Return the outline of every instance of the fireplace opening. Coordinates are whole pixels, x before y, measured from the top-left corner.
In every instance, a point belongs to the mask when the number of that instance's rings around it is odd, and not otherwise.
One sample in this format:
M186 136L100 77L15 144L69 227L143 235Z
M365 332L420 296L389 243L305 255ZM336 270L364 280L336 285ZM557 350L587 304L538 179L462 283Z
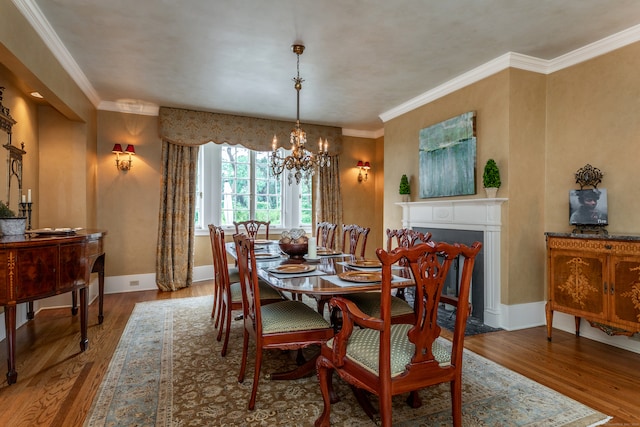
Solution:
M471 296L472 311L471 316L484 323L484 310L485 306L484 295L484 243L483 238L485 234L481 231L414 227L414 230L424 233L431 232L433 241L441 241L451 243L458 243L470 245L477 241L483 243L482 247L476 258L472 275ZM458 285L460 281L462 263L459 258L453 262L447 278L444 285L443 294L454 296L458 296Z

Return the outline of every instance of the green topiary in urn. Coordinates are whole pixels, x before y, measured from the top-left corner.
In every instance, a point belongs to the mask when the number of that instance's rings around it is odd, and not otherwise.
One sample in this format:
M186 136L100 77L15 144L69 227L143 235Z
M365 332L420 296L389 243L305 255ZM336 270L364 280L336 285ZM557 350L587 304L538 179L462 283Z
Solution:
M407 175L403 174L400 181L399 188L399 194L402 195L406 202L408 200L410 193L410 186Z
M501 182L499 169L494 159L489 159L486 164L484 168L483 177L483 185L486 190L488 198L496 198L497 189L501 186Z
M7 204L1 201L0 202L0 236L21 235L25 234L26 226L26 218L22 217L16 217L15 212L11 210Z

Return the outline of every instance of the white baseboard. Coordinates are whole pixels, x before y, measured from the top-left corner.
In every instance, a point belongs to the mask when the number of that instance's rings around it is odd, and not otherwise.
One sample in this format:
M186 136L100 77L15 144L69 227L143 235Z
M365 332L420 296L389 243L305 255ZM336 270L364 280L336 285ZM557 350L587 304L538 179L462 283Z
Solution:
M545 313L545 302L535 302L533 303L507 305L501 304L500 309L501 311L499 327L509 331L529 328L544 325L546 324Z
M632 337L622 336L610 336L597 328L591 327L587 321L582 320L580 328L580 337L590 339L627 350L636 353L640 353L640 334L636 334ZM570 333L575 334L575 325L574 316L556 311L554 311L553 320L553 327Z
M546 320L545 309L546 301L532 303L509 305L501 305L499 317L500 321L499 327L509 331L539 326L546 325ZM610 336L598 329L590 326L589 323L583 320L580 329L580 336L586 338L637 353L640 353L640 334L636 334L632 337L620 336ZM575 334L575 325L574 316L555 311L553 318L553 328Z
M157 290L156 279L155 273L119 276L111 276L105 278L105 294L124 293L151 290ZM202 266L194 267L193 277L193 281L196 282L213 279L213 265Z

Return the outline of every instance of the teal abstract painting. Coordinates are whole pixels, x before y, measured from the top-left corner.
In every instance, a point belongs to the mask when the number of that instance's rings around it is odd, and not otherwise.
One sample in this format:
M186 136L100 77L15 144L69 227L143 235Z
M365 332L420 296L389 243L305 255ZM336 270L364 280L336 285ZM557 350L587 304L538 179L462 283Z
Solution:
M428 198L465 195L471 195L476 193L475 177L476 173L476 147L475 112L469 112L420 130L419 137L419 154L420 168L419 172L420 192L420 198Z

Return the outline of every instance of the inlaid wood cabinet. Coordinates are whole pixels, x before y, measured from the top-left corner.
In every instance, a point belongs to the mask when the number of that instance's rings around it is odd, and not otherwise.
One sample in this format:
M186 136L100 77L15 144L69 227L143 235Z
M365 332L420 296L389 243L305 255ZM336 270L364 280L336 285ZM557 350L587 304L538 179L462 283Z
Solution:
M547 327L547 338L551 340L553 312L558 311L575 316L576 326L576 335L579 336L581 318L610 335L630 335L640 331L640 237L626 236L579 235L571 234L546 233L547 240L548 276L548 299L546 307Z

